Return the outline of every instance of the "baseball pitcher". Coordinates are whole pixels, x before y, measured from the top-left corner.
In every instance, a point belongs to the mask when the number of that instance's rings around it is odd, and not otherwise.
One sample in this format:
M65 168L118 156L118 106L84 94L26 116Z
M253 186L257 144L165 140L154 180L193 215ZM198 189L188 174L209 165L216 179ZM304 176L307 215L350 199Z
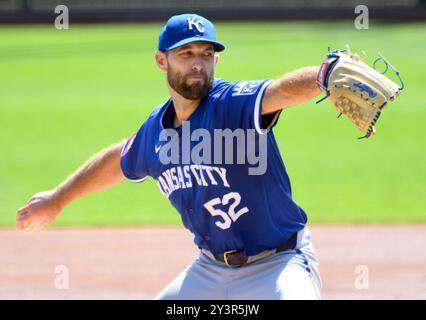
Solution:
M239 81L233 84L213 76L219 58L218 53L226 48L217 40L214 25L204 17L194 14L172 16L161 31L155 58L157 66L166 76L170 98L155 109L130 138L112 145L91 158L79 169L53 190L36 194L17 213L18 227L30 231L38 231L46 224L51 224L66 205L82 196L111 187L125 179L139 183L150 177L156 180L159 189L180 214L183 224L194 236L194 243L199 249L199 256L164 289L158 294L157 299L320 299L320 280L316 255L312 244L305 211L293 200L289 178L274 135L273 128L283 110L314 98L323 90L336 106L348 105L341 112L354 108L363 120L362 131L371 136L377 113L400 92L390 81L386 83L386 91L377 85L373 90L367 80L358 77L355 84L347 69L353 75L371 73L379 78L372 69L349 69L359 61L341 51L329 55L321 66L305 67L284 75L276 80ZM373 107L368 100L354 98L357 94L365 96L366 92L373 95L383 93ZM250 158L264 161L264 166L256 171ZM357 120L353 111L348 118ZM341 62L345 63L345 73L340 66ZM374 114L369 107L378 109Z

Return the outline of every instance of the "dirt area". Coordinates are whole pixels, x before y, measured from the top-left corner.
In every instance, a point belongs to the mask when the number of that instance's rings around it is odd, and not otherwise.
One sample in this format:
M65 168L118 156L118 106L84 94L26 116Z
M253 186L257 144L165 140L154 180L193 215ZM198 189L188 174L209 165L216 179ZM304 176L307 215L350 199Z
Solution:
M34 235L8 229L0 230L0 299L151 299L181 271L188 265L197 254L197 249L192 243L192 236L182 228L133 228L129 229L50 229ZM418 225L371 225L365 226L353 225L316 225L310 227L313 235L313 242L320 260L320 271L323 283L322 295L324 299L426 299L426 224ZM69 282L64 280L68 272Z

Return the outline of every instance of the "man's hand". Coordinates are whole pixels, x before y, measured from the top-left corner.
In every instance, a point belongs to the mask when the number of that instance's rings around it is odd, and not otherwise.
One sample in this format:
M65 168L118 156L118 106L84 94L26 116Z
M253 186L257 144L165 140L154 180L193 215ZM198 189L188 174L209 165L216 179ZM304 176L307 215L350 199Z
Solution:
M55 190L46 191L37 193L31 197L27 204L18 210L16 218L17 219L18 227L23 230L33 233L40 231L46 224L51 224L55 220L62 210L63 208L60 204L55 196Z
M388 78L382 73L364 63L358 55L350 51L349 47L343 50L336 50L329 52L321 67L317 81L319 86L325 91L326 95L339 112L348 118L358 129L364 133L363 138L368 138L376 132L375 125L381 114L384 107L397 98L404 86L398 71L384 58L380 55L376 62L382 60L386 66L386 71L389 66L398 77L400 81L400 86Z
M71 175L55 189L38 193L31 197L25 206L19 209L16 217L19 228L32 232L40 231L46 224L51 224L57 217L66 205L79 198L85 195L112 187L124 179L120 164L120 153L122 145L127 140L124 140L112 145L96 154Z

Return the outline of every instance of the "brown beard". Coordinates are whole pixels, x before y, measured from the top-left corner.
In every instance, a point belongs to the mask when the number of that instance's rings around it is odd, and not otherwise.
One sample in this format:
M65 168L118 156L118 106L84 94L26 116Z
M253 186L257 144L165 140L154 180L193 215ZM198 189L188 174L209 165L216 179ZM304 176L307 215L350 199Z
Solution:
M173 70L168 63L167 79L170 86L179 94L183 97L190 100L199 100L205 97L213 86L214 72L209 75L205 72L195 73L194 72L184 75L178 72ZM201 82L192 84L188 84L187 79L191 76L201 76L204 80Z

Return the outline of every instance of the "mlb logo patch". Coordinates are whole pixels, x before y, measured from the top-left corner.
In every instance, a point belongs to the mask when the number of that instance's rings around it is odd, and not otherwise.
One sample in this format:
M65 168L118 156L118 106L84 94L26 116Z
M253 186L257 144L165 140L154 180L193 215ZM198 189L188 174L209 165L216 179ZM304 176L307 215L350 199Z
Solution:
M233 90L232 96L250 95L254 94L262 82L263 81L242 81L237 84Z

